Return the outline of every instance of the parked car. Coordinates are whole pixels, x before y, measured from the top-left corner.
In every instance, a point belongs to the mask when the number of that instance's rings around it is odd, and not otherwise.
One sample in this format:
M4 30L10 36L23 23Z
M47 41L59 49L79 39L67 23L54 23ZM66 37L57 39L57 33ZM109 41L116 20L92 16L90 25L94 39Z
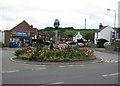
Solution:
M80 42L76 44L80 47L84 47L84 43Z
M51 42L48 41L44 42L44 45L48 45L47 46L51 44L49 43Z
M104 45L104 47L107 45L113 44L113 42L105 42Z
M66 41L66 44L75 45L76 43L72 41L68 41L67 43Z

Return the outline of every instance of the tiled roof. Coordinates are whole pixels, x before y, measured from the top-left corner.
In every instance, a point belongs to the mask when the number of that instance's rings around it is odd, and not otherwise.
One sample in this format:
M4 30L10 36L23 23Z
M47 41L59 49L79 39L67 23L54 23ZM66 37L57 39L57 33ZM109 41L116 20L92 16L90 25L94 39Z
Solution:
M120 30L120 27L115 27L112 29L119 30Z
M11 31L25 31L23 32L27 31L31 32L36 31L36 28L31 27L25 20L10 30Z
M96 31L99 32L106 28L107 27L109 26L104 26L100 28Z
M39 32L39 35L45 36L49 36L49 33L45 31L43 32Z

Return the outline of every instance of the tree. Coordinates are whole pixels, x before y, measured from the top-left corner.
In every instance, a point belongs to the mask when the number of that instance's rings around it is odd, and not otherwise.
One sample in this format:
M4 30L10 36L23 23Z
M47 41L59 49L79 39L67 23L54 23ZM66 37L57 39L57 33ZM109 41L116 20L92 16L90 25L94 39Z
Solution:
M84 37L87 41L90 40L91 36L90 38L90 33L85 33Z

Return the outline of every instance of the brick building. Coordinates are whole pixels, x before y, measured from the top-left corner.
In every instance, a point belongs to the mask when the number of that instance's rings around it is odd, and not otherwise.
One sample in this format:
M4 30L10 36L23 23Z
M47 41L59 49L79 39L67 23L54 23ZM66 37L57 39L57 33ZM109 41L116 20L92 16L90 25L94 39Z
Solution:
M37 31L37 28L33 28L33 25L29 25L25 20L19 24L11 29L12 30L5 30L4 33L5 38L4 43L6 46L10 46L10 42L15 42L15 43L19 42L19 46L26 46L24 44L28 43L29 41L29 43L33 40L31 39L35 39Z

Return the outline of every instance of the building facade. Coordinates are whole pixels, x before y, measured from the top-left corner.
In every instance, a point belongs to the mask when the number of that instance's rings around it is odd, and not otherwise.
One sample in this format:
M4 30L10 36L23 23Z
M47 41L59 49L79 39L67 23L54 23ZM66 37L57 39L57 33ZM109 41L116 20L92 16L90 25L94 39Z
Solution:
M108 25L109 26L104 26L100 28L96 31L94 39L94 43L97 44L97 40L100 39L105 39L109 41L110 43L113 39L114 41L115 36L114 38L115 34L114 32L113 34L114 30L114 29Z
M118 27L120 27L120 0L118 3Z
M32 40L33 39L35 39L37 31L37 28L33 28L33 25L29 25L25 20L19 24L11 29L12 30L5 30L4 33L5 41L4 39L5 43L4 42L5 46L10 46L12 45L10 44L14 42L14 45L11 46L17 46L15 47L19 46L20 47L24 46L28 46Z

